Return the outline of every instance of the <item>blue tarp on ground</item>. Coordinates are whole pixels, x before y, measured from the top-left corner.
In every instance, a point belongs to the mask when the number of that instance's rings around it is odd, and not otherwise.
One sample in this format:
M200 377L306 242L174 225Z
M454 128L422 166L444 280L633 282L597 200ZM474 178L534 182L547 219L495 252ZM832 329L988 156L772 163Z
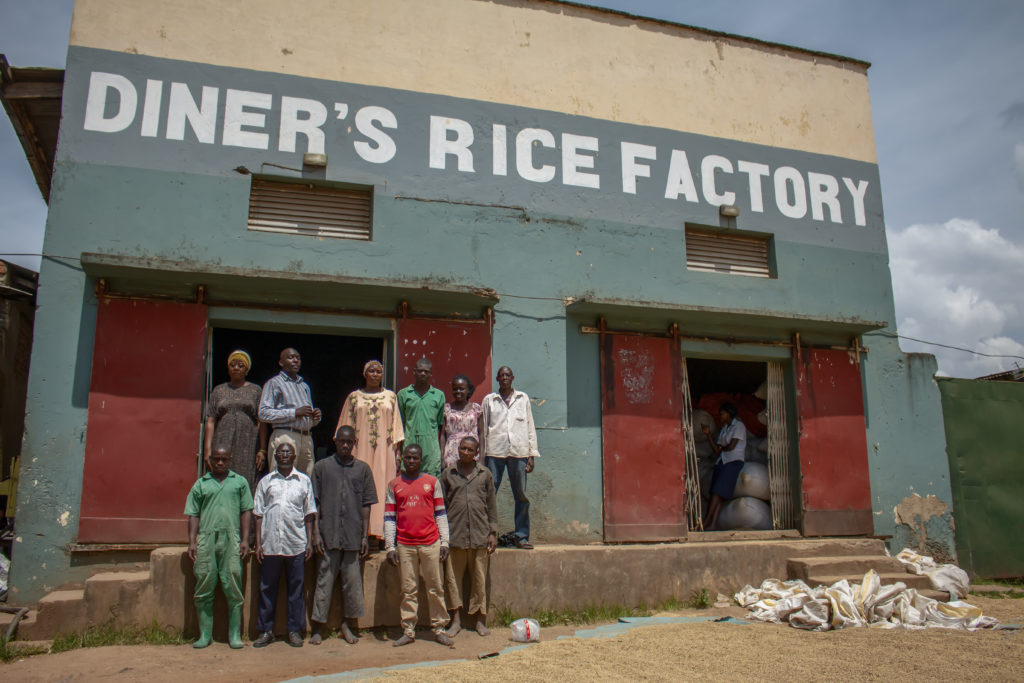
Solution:
M637 627L677 623L695 623L711 621L738 624L748 624L748 622L731 617L697 616L687 617L664 616L660 617L637 617L621 618L618 623L608 624L575 632L573 636L560 636L558 640L570 638L603 638L618 635ZM468 662L468 659L449 659L403 664L386 667L374 667L317 676L305 676L289 680L282 683L331 683L369 679L388 671L396 671L421 667L427 667L456 662ZM508 647L500 651L499 655L521 650L536 643L527 643Z

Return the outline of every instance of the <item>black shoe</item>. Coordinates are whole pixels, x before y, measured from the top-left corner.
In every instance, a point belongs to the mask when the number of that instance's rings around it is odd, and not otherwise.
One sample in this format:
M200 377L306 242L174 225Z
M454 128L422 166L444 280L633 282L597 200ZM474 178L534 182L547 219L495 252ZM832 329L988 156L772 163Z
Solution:
M266 631L261 633L251 647L258 648L265 647L274 642L275 637L272 631Z
M303 639L301 635L297 632L289 632L287 640L289 644L293 647L302 647L303 643Z

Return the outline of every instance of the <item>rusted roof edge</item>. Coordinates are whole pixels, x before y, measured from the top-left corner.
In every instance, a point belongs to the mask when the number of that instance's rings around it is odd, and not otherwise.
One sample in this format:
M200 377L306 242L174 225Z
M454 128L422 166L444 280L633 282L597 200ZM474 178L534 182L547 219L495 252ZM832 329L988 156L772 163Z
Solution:
M20 142L44 201L48 203L52 178L55 150L44 149L36 132L37 126L24 102L41 99L61 99L61 91L64 71L60 69L40 68L11 68L4 54L0 53L0 99ZM43 84L38 93L28 94L23 86L33 84ZM55 73L61 73L60 79L54 77ZM56 130L51 138L57 139ZM40 78L25 78L38 75ZM8 96L13 92L17 96Z
M656 311L669 314L724 315L789 322L793 324L804 323L864 332L885 328L888 323L857 318L831 318L792 312L731 308L722 308L688 304L650 301L593 298L585 297L567 305L566 310L571 313L582 314L626 313L639 310Z
M500 299L499 295L492 289L453 284L431 279L423 279L403 281L382 278L356 277L326 273L308 272L294 272L230 266L202 262L128 256L83 251L81 258L82 269L89 275L103 276L109 273L132 271L140 272L151 271L187 274L190 278L200 277L204 275L283 280L302 282L362 286L393 289L422 290L438 293L471 297L485 303L497 303Z

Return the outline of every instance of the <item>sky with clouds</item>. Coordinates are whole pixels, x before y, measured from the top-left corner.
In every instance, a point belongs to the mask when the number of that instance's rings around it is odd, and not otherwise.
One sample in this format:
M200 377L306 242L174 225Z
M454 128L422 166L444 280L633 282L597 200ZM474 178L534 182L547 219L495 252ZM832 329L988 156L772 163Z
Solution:
M1024 3L1019 0L859 0L729 0L593 0L588 4L871 61L869 77L899 331L906 336L1020 359L988 357L902 340L906 351L926 351L937 355L940 373L970 378L1024 364L1024 170ZM14 66L64 66L72 1L68 0L0 0L0 49ZM0 131L0 252L40 252L46 209L10 124L2 117ZM4 256L14 261L38 268L38 256Z

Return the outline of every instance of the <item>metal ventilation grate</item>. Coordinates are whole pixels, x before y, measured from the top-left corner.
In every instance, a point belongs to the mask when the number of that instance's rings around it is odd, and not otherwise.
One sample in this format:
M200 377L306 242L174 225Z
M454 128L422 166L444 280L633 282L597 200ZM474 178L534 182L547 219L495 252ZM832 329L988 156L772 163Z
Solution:
M725 273L755 277L772 278L769 257L770 252L769 237L764 238L726 234L687 228L685 233L687 270Z
M371 239L371 215L372 195L370 190L341 189L282 182L273 182L254 178L252 182L249 208L248 229L257 231L363 240Z

